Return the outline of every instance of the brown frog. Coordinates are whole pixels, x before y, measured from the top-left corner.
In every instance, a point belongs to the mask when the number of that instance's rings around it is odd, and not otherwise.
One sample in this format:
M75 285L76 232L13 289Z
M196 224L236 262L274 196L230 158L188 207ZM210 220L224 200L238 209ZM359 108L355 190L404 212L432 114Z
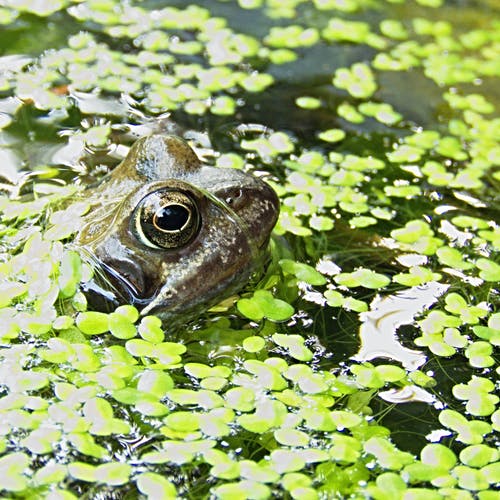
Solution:
M96 187L85 192L92 206L76 239L76 243L95 264L101 278L91 282L88 292L103 297L113 304L133 303L143 315L156 314L164 318L182 315L208 306L230 295L242 287L265 260L270 236L279 212L279 201L273 189L263 181L250 174L237 170L202 165L195 153L183 139L169 135L153 135L140 139L133 145L127 157Z

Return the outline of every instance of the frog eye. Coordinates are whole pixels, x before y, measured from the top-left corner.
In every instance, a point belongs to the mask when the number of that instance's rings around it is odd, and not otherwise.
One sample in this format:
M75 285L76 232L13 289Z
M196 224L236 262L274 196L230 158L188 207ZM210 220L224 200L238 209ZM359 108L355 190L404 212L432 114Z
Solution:
M193 199L184 192L167 189L161 189L148 194L142 198L134 211L132 219L133 231L138 239L147 246L158 249L172 249L179 248L187 244L198 233L200 218L198 208Z

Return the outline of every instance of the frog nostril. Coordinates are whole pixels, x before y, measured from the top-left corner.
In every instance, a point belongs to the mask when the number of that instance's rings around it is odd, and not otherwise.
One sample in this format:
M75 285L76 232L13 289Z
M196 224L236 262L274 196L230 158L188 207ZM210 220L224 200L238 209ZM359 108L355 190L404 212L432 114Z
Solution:
M226 194L226 196L224 200L228 205L233 206L237 205L240 200L242 199L243 195L243 193L241 189L235 189L230 191L230 193Z
M233 210L237 211L246 205L249 200L246 191L238 187L232 188L226 188L214 193L217 198L224 203Z

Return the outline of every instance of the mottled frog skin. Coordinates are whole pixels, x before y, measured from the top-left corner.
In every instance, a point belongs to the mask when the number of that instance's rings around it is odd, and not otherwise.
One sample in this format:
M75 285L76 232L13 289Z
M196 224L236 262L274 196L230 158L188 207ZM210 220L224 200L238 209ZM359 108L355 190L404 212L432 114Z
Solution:
M271 187L261 180L246 172L202 165L195 153L185 141L175 136L153 135L138 140L132 147L127 157L96 187L84 192L92 207L76 239L76 244L96 266L96 278L88 287L88 294L102 296L107 304L133 303L143 315L156 314L163 318L182 315L205 308L230 295L245 285L252 274L264 262L271 232L279 212L279 201Z

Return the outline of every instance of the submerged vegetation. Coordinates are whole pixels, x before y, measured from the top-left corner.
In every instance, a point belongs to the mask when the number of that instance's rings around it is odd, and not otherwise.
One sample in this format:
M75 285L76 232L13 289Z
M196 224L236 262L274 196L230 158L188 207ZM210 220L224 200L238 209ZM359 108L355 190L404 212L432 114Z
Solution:
M500 124L498 114L500 63L500 15L494 1L392 0L212 0L193 5L177 2L97 0L9 1L1 2L0 115L0 478L1 498L199 498L240 499L295 498L499 499L500 475L498 385L500 246L499 208ZM154 315L140 318L134 306L124 305L107 314L92 310L80 288L94 273L70 244L88 208L85 202L67 204L74 194L115 166L135 136L172 129L187 136L207 163L253 171L264 176L280 196L282 207L269 268L260 281L186 326L163 325Z

